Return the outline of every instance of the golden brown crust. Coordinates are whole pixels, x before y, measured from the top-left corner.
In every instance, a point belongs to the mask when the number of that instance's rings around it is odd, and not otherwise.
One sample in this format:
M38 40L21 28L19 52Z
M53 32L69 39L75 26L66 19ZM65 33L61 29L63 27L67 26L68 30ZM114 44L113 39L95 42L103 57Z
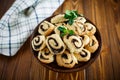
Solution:
M71 53L78 52L80 52L84 45L82 39L81 40L80 36L76 35L65 35L63 38L63 40L67 46Z
M62 40L58 34L53 34L49 36L47 36L46 40L46 44L51 53L56 54L54 55L58 54L61 54L65 51L66 47Z
M41 35L37 35L37 36L33 38L32 42L32 46L33 50L38 51L43 49L43 47L44 49L46 45L45 44L45 36Z
M86 31L87 35L94 35L96 31L96 29L94 25L90 23L85 23L84 26L86 27Z
M86 61L90 60L91 54L88 50L84 49L82 49L81 52L77 53L74 54L78 61L82 62L86 62Z
M45 35L46 36L50 34L52 31L53 33L53 31L55 27L54 25L47 21L42 22L39 26L39 29L38 30L39 34Z
M54 61L54 55L47 49L49 48L44 48L43 50L39 51L38 56L38 58L41 62L46 63L50 63Z
M90 41L90 39L88 35L81 35L83 36L79 36L82 38L84 46L88 45L88 44Z
M91 36L90 37L90 41L88 45L84 47L86 48L85 49L89 50L92 54L93 53L97 50L99 45L97 40L95 36L93 35Z
M84 24L86 21L85 17L79 17L74 20L74 21L79 23Z
M63 54L56 55L56 60L58 65L61 66L69 68L75 67L74 66L76 63L76 59L75 61L74 55L66 50Z
M57 15L51 19L51 23L60 23L68 20L64 18L64 15L66 14L60 14L58 15Z

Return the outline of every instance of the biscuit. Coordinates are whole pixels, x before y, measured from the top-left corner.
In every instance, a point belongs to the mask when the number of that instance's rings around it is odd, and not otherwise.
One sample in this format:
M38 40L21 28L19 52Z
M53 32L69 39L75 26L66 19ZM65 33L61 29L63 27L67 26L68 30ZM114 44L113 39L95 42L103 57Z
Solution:
M77 22L77 21L73 23L73 27L76 27L76 31L77 31L79 35L82 35L86 34L86 27L82 26L84 25L80 23L82 22Z
M95 36L93 35L91 36L90 37L90 41L88 45L84 47L86 48L85 49L89 50L92 54L93 53L97 50L99 45L97 40Z
M86 61L90 60L91 54L88 50L84 49L83 49L78 53L74 53L74 54L78 61L82 62L86 62Z
M95 26L93 24L89 23L85 23L84 26L86 27L86 31L87 35L91 35L95 34L96 30Z
M32 43L32 47L34 51L38 51L43 49L43 47L44 49L46 45L45 42L45 36L41 35L37 35L37 36L33 38Z
M42 22L39 26L39 29L38 30L39 34L45 35L46 36L50 34L52 31L53 33L53 31L55 27L54 25L47 21Z
M78 52L80 52L83 47L84 44L83 43L82 38L81 40L80 36L76 35L65 35L63 38L63 40L67 46L71 53Z
M73 21L78 22L80 22L78 23L84 24L86 21L85 17L78 17Z
M47 49L49 48L44 48L43 50L39 51L38 56L38 58L41 62L46 63L50 63L54 61L54 55Z
M66 47L62 40L58 34L53 34L49 36L47 36L46 43L47 46L51 53L56 54L61 54L65 51Z
M80 36L82 38L84 45L84 46L88 45L88 44L90 41L90 39L88 35L84 35Z
M62 67L70 68L74 67L74 66L77 62L77 60L74 55L70 53L70 52L66 50L63 54L60 54L56 55L56 61L59 66L64 66Z
M60 14L58 15L54 16L56 17L51 18L51 23L60 23L68 20L64 18L64 15L66 14Z
M68 28L66 29L73 30L75 34L78 34L78 31L77 26L67 24L66 27Z
M62 26L66 26L68 24L66 23L56 23L58 24L53 24L57 27Z

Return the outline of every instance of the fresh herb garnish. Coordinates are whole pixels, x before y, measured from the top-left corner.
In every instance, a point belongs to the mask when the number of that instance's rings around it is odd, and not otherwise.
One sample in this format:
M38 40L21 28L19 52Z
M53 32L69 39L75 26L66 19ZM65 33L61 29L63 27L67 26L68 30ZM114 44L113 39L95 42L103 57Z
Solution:
M74 33L74 31L73 30L69 30L64 27L66 26L59 26L58 29L61 33L60 34L61 37L65 36L66 34L73 35Z
M69 35L73 35L74 33L74 31L73 30L69 30Z
M71 25L73 24L75 17L76 19L79 15L80 16L77 11L73 10L66 10L64 18L68 19L68 23Z

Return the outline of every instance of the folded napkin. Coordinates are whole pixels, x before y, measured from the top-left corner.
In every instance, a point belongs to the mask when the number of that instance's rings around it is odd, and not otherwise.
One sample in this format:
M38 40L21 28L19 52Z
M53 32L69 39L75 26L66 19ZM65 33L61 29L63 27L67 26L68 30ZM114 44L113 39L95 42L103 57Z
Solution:
M16 0L11 7L1 19L0 22L0 54L7 56L11 56L15 55L18 50L23 44L33 31L38 24L39 23L44 19L47 17L48 17L62 4L64 0Z

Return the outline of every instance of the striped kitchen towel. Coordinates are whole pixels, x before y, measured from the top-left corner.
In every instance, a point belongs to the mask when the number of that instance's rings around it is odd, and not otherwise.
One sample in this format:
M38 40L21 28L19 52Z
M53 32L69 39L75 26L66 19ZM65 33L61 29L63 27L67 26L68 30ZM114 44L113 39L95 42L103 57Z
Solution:
M38 24L39 23L44 19L47 17L48 17L62 4L64 0L16 0L11 7L1 19L0 22L0 54L7 56L12 56L16 54L16 53L23 44L33 31Z

